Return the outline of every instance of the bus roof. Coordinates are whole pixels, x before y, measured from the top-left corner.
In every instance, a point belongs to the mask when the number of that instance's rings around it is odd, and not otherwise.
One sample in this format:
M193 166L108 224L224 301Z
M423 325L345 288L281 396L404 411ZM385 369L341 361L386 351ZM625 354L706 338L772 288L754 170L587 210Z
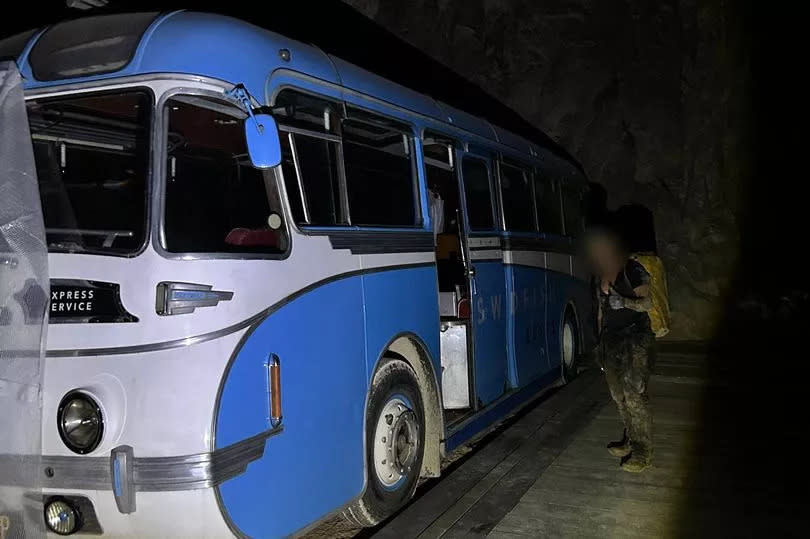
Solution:
M386 101L397 106L512 148L530 157L540 148L571 164L581 173L581 165L560 146L513 111L472 84L415 48L401 41L341 2L317 2L303 1L268 12L257 12L255 8L226 9L222 4L207 6L205 2L148 1L130 2L119 0L110 8L89 12L56 10L45 17L81 18L53 26L41 33L21 51L20 64L28 87L49 86L53 84L150 73L176 73L204 74L234 83L242 82L254 96L263 96L267 74L277 69L286 68ZM95 15L112 15L118 22L118 29L106 19L102 28L110 32L138 32L137 21L147 21L136 37L130 61L112 71L77 77L82 66L55 78L37 63L58 62L61 51L70 50L69 43L92 32ZM44 18L19 16L15 27L42 25ZM208 13L187 11L166 12L167 7L213 8ZM279 49L289 49L291 58L287 63L279 57ZM151 6L156 10L149 18L144 17ZM256 65L255 58L265 58L263 65ZM37 48L45 49L38 59ZM350 21L344 26L335 21Z

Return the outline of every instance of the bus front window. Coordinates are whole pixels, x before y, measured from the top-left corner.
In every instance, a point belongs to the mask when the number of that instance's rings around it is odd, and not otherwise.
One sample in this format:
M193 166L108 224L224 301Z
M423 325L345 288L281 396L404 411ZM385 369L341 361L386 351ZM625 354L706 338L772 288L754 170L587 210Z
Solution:
M27 102L28 113L49 252L83 252L126 255L138 252L143 245L146 235L146 203L150 153L151 94L144 90L121 91L34 99Z
M164 248L171 253L235 253L275 256L287 251L287 239L279 194L272 172L254 168L248 155L243 125L245 113L229 103L203 97L178 95L167 101L164 112L168 119L164 233Z

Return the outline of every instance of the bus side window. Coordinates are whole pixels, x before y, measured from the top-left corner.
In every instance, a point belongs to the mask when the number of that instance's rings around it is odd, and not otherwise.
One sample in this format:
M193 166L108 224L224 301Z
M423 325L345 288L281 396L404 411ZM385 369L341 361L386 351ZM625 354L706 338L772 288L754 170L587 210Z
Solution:
M487 166L484 160L466 157L462 162L463 181L468 214L469 226L472 231L489 231L494 229L492 195Z
M505 230L509 231L530 232L535 230L534 208L528 174L516 167L500 162L500 177Z
M352 224L358 226L398 226L413 227L421 222L417 204L417 191L414 172L411 135L402 130L389 127L380 123L368 123L364 121L346 120L343 124L343 150L349 210Z
M340 107L337 103L286 88L276 96L274 108L279 125L282 154L282 172L293 219L298 225L331 226L348 224L348 219L342 201L340 174L340 141L339 137Z
M535 175L535 196L540 232L545 233L559 235L563 235L563 221L559 183L545 175L542 171L538 171Z
M319 226L331 226L345 224L346 220L341 209L339 173L338 169L339 143L312 136L282 131L281 136L282 158L282 171L293 217L296 223Z
M579 188L572 186L566 186L563 190L563 198L565 229L566 236L577 238L583 231L584 227L583 214L583 195Z

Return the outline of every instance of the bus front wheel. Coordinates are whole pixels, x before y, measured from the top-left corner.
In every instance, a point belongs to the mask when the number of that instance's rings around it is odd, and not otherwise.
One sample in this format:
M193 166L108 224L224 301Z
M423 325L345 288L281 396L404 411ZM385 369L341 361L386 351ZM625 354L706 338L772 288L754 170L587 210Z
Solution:
M363 526L373 526L391 515L411 498L416 488L423 460L425 435L424 408L415 373L405 361L390 358L379 368L374 378L368 402L366 422L366 473L367 483L363 496L343 511L343 516L355 524Z

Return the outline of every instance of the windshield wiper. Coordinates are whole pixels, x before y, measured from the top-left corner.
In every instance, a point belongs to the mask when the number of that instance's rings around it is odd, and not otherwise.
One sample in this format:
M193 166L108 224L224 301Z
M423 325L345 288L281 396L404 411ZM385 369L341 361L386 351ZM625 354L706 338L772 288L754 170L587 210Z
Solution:
M116 238L121 237L134 237L134 231L122 230L107 230L85 229L51 228L45 228L47 234L73 235L90 236L101 236L105 237L102 247L108 248L112 246Z

